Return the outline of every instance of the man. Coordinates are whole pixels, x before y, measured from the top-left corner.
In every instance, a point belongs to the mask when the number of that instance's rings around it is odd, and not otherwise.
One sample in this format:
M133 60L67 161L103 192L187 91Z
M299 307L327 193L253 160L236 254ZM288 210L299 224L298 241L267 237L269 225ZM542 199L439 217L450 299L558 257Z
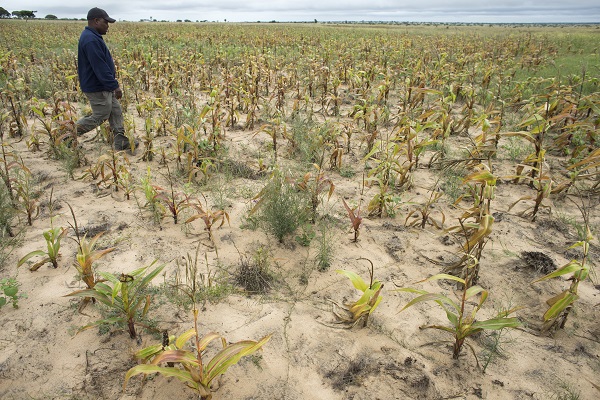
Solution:
M116 71L113 59L102 37L108 32L109 23L114 23L115 19L109 17L107 13L102 9L95 7L90 9L87 15L88 24L83 31L80 37L78 47L78 74L81 89L89 100L93 113L76 121L77 136L94 129L108 119L112 131L114 135L114 150L133 150L125 133L122 110L119 100L123 94L116 77Z

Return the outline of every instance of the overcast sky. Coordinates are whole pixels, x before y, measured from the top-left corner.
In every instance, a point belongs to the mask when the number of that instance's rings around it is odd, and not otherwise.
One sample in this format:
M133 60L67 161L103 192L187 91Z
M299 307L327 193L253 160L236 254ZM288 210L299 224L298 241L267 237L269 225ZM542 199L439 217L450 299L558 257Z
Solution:
M315 19L322 21L400 21L423 22L495 22L499 23L572 22L600 22L600 0L538 0L534 1L514 0L497 0L493 1L475 0L271 0L207 0L185 1L146 0L138 1L109 0L99 1L46 0L20 0L6 1L0 0L0 6L11 12L17 10L35 10L37 18L52 14L60 18L85 18L89 8L97 6L106 10L110 16L118 20L137 21L150 18L174 21L180 19L218 21L311 21Z

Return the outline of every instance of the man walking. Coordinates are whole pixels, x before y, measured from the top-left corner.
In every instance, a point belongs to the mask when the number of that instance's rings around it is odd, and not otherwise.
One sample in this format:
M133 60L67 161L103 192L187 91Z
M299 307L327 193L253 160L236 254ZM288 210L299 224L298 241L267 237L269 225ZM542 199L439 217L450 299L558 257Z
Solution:
M116 77L116 71L113 59L102 37L108 32L109 23L114 23L115 19L109 17L107 13L102 9L94 7L90 9L87 15L88 24L83 31L80 37L78 47L78 74L81 89L89 100L93 113L80 119L76 122L77 136L94 129L108 119L112 131L114 135L114 149L119 151L128 149L133 150L125 133L122 110L119 100L123 94Z

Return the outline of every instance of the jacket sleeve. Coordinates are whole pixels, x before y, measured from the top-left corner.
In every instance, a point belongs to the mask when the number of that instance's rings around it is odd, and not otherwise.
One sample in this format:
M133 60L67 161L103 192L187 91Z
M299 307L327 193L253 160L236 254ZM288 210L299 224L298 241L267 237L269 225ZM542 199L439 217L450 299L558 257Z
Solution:
M99 80L103 87L105 87L109 90L114 90L118 88L119 84L115 77L114 62L102 46L102 43L96 41L92 41L85 44L84 48L87 58L96 77Z

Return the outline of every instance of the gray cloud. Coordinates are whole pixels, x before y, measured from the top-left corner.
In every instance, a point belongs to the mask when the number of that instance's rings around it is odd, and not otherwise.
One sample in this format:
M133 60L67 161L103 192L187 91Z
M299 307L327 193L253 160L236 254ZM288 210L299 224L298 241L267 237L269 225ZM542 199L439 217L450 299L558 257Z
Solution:
M379 0L300 0L288 1L236 0L165 1L151 0L117 1L113 0L68 2L53 0L40 1L16 0L3 2L3 7L10 11L24 9L37 11L37 16L42 17L48 14L69 18L84 18L89 8L96 6L103 8L113 17L117 19L135 21L151 17L161 20L189 19L193 20L266 21L270 20L287 21L312 20L363 20L433 22L600 22L600 3L596 0L572 0L568 2L563 0L529 1L500 0L493 2L484 2L480 0L460 0L451 2L440 0L401 1Z

